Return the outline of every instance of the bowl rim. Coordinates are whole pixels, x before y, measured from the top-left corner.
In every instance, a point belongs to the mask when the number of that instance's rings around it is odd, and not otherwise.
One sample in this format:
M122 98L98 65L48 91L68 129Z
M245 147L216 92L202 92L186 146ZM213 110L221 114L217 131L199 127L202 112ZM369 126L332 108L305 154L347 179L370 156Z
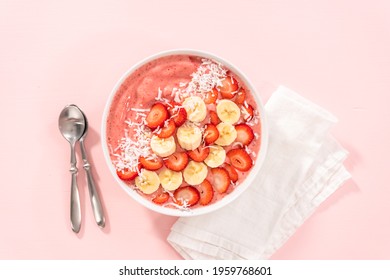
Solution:
M217 55L203 50L187 49L174 49L162 51L149 56L141 60L128 69L115 84L106 102L102 118L101 129L101 141L104 157L111 174L124 191L137 202L149 209L162 214L170 216L185 217L202 215L213 212L231 203L252 185L256 176L259 172L264 161L268 148L268 125L263 104L257 90L242 71L227 60ZM246 179L240 185L240 187L235 190L218 202L205 206L193 209L188 209L184 210L180 209L165 207L156 204L144 198L135 190L129 187L116 175L116 171L111 161L109 148L108 148L106 136L106 124L112 101L117 91L126 78L139 68L145 64L156 59L172 55L190 55L202 57L214 60L219 62L237 75L250 90L256 101L257 109L260 115L261 129L261 143L259 152L257 156L256 161Z

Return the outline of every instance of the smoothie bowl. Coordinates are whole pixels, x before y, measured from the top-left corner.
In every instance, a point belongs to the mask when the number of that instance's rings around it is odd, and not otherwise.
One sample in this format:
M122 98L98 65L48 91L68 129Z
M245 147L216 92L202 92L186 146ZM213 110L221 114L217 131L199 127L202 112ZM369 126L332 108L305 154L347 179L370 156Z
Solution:
M227 205L245 191L251 185L255 188L254 178L259 171L266 153L268 136L262 103L254 88L246 77L238 69L228 62L212 54L191 50L173 50L157 54L142 61L127 71L114 88L104 110L102 126L102 142L104 154L111 173L124 191L137 201L150 209L167 215L178 216L191 216L208 213Z

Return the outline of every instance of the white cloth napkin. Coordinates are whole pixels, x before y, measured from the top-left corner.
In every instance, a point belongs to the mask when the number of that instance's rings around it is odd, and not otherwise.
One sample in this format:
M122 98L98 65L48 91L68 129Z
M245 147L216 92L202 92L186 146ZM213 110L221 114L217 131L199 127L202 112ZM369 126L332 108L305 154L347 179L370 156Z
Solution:
M230 204L212 213L194 217L179 218L172 228L167 241L186 259L267 259L285 242L316 208L346 180L351 177L342 164L348 153L330 136L329 129L338 121L333 115L287 88L280 86L272 95L265 107L265 111L269 126L269 144L266 158L259 173L250 187L238 198Z

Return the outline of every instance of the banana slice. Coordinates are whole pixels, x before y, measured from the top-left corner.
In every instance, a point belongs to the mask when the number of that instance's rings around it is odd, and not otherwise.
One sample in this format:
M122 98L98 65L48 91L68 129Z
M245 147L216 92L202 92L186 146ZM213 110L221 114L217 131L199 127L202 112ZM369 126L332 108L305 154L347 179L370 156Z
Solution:
M151 137L151 140L150 145L153 152L157 155L161 157L166 157L172 154L176 151L176 144L173 136L171 136L167 138L161 138L155 135Z
M227 146L233 143L237 137L237 132L234 126L230 124L222 122L216 126L219 133L219 137L218 138L215 142L215 144L217 144L221 146Z
M213 168L217 167L221 165L225 162L226 157L226 153L223 147L217 145L213 145L208 148L210 148L210 152L206 159L204 161L209 167Z
M190 161L184 170L183 173L184 180L190 185L194 186L195 185L201 184L207 176L208 171L207 166L203 163L200 162Z
M216 107L216 111L218 116L221 121L230 124L232 124L237 123L240 117L240 109L233 101L225 99L219 101Z
M189 125L185 124L177 129L177 136L178 142L181 147L186 150L193 150L199 147L201 143L202 139L202 133L200 128L194 125Z
M183 180L182 173L180 172L173 171L169 169L165 168L160 172L158 176L159 176L160 182L163 188L168 191L172 191L175 190L182 184Z
M204 102L201 97L197 96L191 96L187 98L186 98L182 104L186 111L188 120L192 121L193 122L202 122L206 117L207 111L206 106Z
M146 194L150 194L154 192L158 189L160 184L160 180L158 175L156 172L147 170L146 169L142 169L139 175L135 179L135 184L142 192Z

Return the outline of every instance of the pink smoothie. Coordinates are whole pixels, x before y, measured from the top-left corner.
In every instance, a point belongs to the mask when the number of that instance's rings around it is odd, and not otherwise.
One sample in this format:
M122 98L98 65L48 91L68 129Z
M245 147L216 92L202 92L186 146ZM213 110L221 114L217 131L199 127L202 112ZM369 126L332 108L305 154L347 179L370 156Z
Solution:
M187 95L201 95L205 93L200 91L193 91L194 85L202 88L202 85L197 83L194 75L204 63L205 59L197 56L179 55L170 55L149 62L143 65L129 75L120 86L113 98L107 120L106 139L111 152L110 154L113 165L118 169L123 168L123 144L127 138L135 141L135 135L134 126L129 126L129 122L134 123L140 123L154 103L172 101L181 102ZM237 123L247 123L253 130L255 136L254 140L245 148L255 163L261 144L261 125L257 110L257 104L251 92L237 75L224 66L218 64L226 73L226 75L231 76L237 80L239 87L246 91L246 104L250 104L255 110L255 115L253 119L248 122L244 122L243 113ZM251 170L247 172L238 172L239 178L235 184L231 184L226 193L220 195L216 190L212 203L222 198L238 188ZM159 193L163 191L161 185L156 193L147 195L137 190L145 199L151 200ZM235 141L232 145L225 147L226 152L233 148L241 147ZM171 197L164 207L176 207ZM208 114L205 120L199 125L201 126L210 122L210 118ZM131 188L135 188L134 180L125 182ZM141 145L143 150L150 150L148 146L147 139L144 144ZM215 111L215 104L209 104L206 109ZM209 168L207 179L212 182L212 175ZM207 59L207 63L212 63L214 66L218 63ZM176 139L176 144L178 151L182 150ZM200 207L208 207L206 206L195 205L191 208ZM182 186L189 185L183 180ZM148 131L148 128L141 128ZM222 99L221 94L218 99ZM225 162L229 162L228 157Z

